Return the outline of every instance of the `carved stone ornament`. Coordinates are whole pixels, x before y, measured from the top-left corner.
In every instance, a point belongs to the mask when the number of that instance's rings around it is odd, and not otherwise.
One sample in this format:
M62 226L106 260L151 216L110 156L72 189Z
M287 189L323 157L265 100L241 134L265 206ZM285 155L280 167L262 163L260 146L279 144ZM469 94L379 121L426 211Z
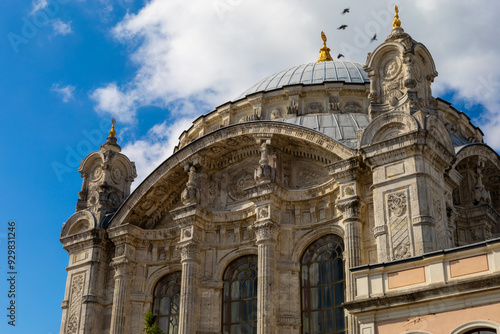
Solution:
M196 173L196 169L193 165L189 169L189 173L188 182L186 183L186 187L183 191L181 195L181 198L184 205L189 205L198 203L200 196L198 189L197 190L195 181Z
M278 108L274 108L276 109L272 110L270 117L271 120L279 119L283 117L282 114L281 110Z
M69 318L66 329L66 333L77 334L79 327L79 322L83 291L84 275L80 274L75 276L72 280L71 288L70 290L71 292L69 306Z
M401 71L401 61L397 58L393 58L391 57L386 59L382 66L382 78L386 80L392 80L396 78L399 74Z
M306 105L304 114L323 113L324 113L324 108L322 103L318 102L310 102L306 104Z
M116 166L112 168L111 175L112 180L116 183L119 184L122 178L123 174L121 170L117 167Z
M408 242L406 243L401 243L394 249L394 253L393 260L395 260L411 257L410 246Z
M269 220L268 221L260 222L253 224L251 227L254 231L256 235L256 240L257 242L266 241L276 241L277 236L279 231L279 226L275 223Z
M287 106L287 115L297 115L299 110L297 100L296 102L293 98L292 100L291 98L289 106Z
M78 319L77 315L73 314L74 315L71 315L68 322L67 329L66 333L71 334L77 333L78 329Z
M337 204L337 207L343 214L344 219L359 219L360 215L360 203L358 199L349 199L351 200L342 201Z
M360 103L356 101L349 101L345 103L344 108L344 112L349 113L361 113L362 111L362 107Z
M389 194L388 199L388 206L390 215L392 216L394 215L398 217L402 216L405 213L407 204L407 200L405 192L401 192L397 193Z
M260 184L260 183L264 183L271 182L274 175L274 169L268 163L269 161L267 153L267 144L264 140L261 145L260 149L261 153L261 158L259 162L260 166L256 169L255 174L255 181Z
M119 259L121 260L111 262L111 266L115 269L115 278L122 276L129 276L131 272L131 262L126 259Z
M338 97L336 95L330 94L329 97L329 111L331 112L335 112L340 110L340 105Z
M260 107L255 107L254 110L254 115L256 120L260 120L262 117L262 108Z
M90 176L91 181L97 181L102 176L103 172L103 171L100 165L98 165L95 169L91 171Z
M183 261L198 261L199 259L199 254L201 250L200 246L193 242L189 242L189 243L182 244L177 246L177 248L180 252L182 262Z
M380 225L382 226L378 226L374 227L373 232L374 230L374 237L376 238L382 235L388 234L387 233L387 226L385 225Z
M266 208L261 208L259 211L259 217L260 219L268 217L268 212Z
M232 177L230 182L228 194L234 200L240 200L245 198L246 194L245 189L255 184L254 176L254 172L249 168L243 169L236 172Z

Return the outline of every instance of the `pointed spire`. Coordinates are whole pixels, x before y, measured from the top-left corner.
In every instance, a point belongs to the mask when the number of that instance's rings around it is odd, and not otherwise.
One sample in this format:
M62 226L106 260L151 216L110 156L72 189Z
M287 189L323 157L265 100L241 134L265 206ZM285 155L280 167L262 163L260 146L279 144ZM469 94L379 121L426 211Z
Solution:
M323 31L321 33L321 37L323 41L323 46L320 50L320 56L318 60L318 62L331 61L333 60L329 52L330 50L326 45L327 38Z
M395 5L395 14L394 18L393 25L394 28L402 26L401 25L401 20L400 22L398 14L399 10L397 5Z
M112 122L112 126L110 131L109 132L109 136L106 141L102 146L101 144L100 150L109 150L117 152L121 152L121 148L117 143L117 138L115 137L116 133L115 128L116 121L113 117Z

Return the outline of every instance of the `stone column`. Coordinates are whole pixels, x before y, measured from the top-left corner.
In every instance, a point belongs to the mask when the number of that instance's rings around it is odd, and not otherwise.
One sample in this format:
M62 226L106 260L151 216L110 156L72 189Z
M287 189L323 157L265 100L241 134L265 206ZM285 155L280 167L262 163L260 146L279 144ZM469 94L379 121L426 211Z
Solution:
M347 269L361 265L362 230L362 225L360 217L360 203L358 198L354 197L349 199L343 200L337 203L337 207L342 211L343 215L345 253L345 265ZM353 301L356 295L356 285L349 270L346 270L346 286L347 292L346 297L347 301ZM348 314L348 324L349 334L355 334L359 333L359 328L357 320L355 316Z
M275 275L276 269L276 249L277 237L279 230L279 225L270 220L256 222L252 227L256 235L256 242L258 246L258 275L257 298L257 334L274 334L276 326L275 305L276 300L274 295L277 288Z
M198 289L200 265L199 256L201 249L195 242L188 242L177 246L181 254L182 272L182 276L180 296L179 323L179 329L178 334L192 334L197 332L199 316Z
M112 312L110 330L110 334L123 334L127 332L128 324L127 318L129 302L129 293L131 282L131 263L126 259L121 259L110 263L115 269L115 282L113 300Z

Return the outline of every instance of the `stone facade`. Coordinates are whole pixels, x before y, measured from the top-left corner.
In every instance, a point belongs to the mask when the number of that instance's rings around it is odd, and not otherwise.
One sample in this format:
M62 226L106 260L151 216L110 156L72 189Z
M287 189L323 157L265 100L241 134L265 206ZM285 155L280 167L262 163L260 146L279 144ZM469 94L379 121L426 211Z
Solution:
M62 227L61 240L70 257L60 333L141 333L145 311L159 312L160 294L179 301L172 313L158 315L175 333L190 334L228 333L226 326L242 326L236 332L265 334L288 333L325 332L328 326L336 327L335 333L461 333L480 327L499 329L500 317L500 242L492 241L500 235L500 157L483 142L482 133L466 115L431 94L431 84L437 73L429 51L396 25L385 41L369 54L364 68L367 79L359 82L319 80L288 85L271 90L259 89L198 118L182 135L173 155L166 160L130 195L130 185L136 175L135 166L120 151L113 133L101 148L84 159L79 167L84 181L75 212ZM233 262L245 256L256 256L256 321L239 319L254 311L240 312L235 321L225 319L228 286L223 282ZM325 266L335 266L336 303L316 308L323 312L317 325L314 308L307 309L309 291L315 291L313 265L303 263L314 242L340 237L342 253L334 260L327 260L334 251L332 241L315 250ZM179 272L181 279L179 291L161 291L158 281L170 274ZM349 68L348 62L332 61L326 63ZM437 325L441 316L449 321L446 326ZM423 322L428 325L408 325L408 321Z

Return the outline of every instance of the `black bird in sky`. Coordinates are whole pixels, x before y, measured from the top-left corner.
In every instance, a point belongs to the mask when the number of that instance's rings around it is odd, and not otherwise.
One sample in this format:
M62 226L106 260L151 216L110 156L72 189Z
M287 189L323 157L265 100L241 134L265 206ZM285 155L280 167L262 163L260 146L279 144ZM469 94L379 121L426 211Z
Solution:
M340 30L345 30L347 27L348 26L344 24L342 25L337 29Z
M344 57L344 55L340 53L339 53L337 57L337 59L341 59L339 58Z
M349 13L350 8L345 8L342 13L343 14Z
M376 36L377 38L377 34L374 34L374 35L371 40L372 43L374 41L377 40Z

